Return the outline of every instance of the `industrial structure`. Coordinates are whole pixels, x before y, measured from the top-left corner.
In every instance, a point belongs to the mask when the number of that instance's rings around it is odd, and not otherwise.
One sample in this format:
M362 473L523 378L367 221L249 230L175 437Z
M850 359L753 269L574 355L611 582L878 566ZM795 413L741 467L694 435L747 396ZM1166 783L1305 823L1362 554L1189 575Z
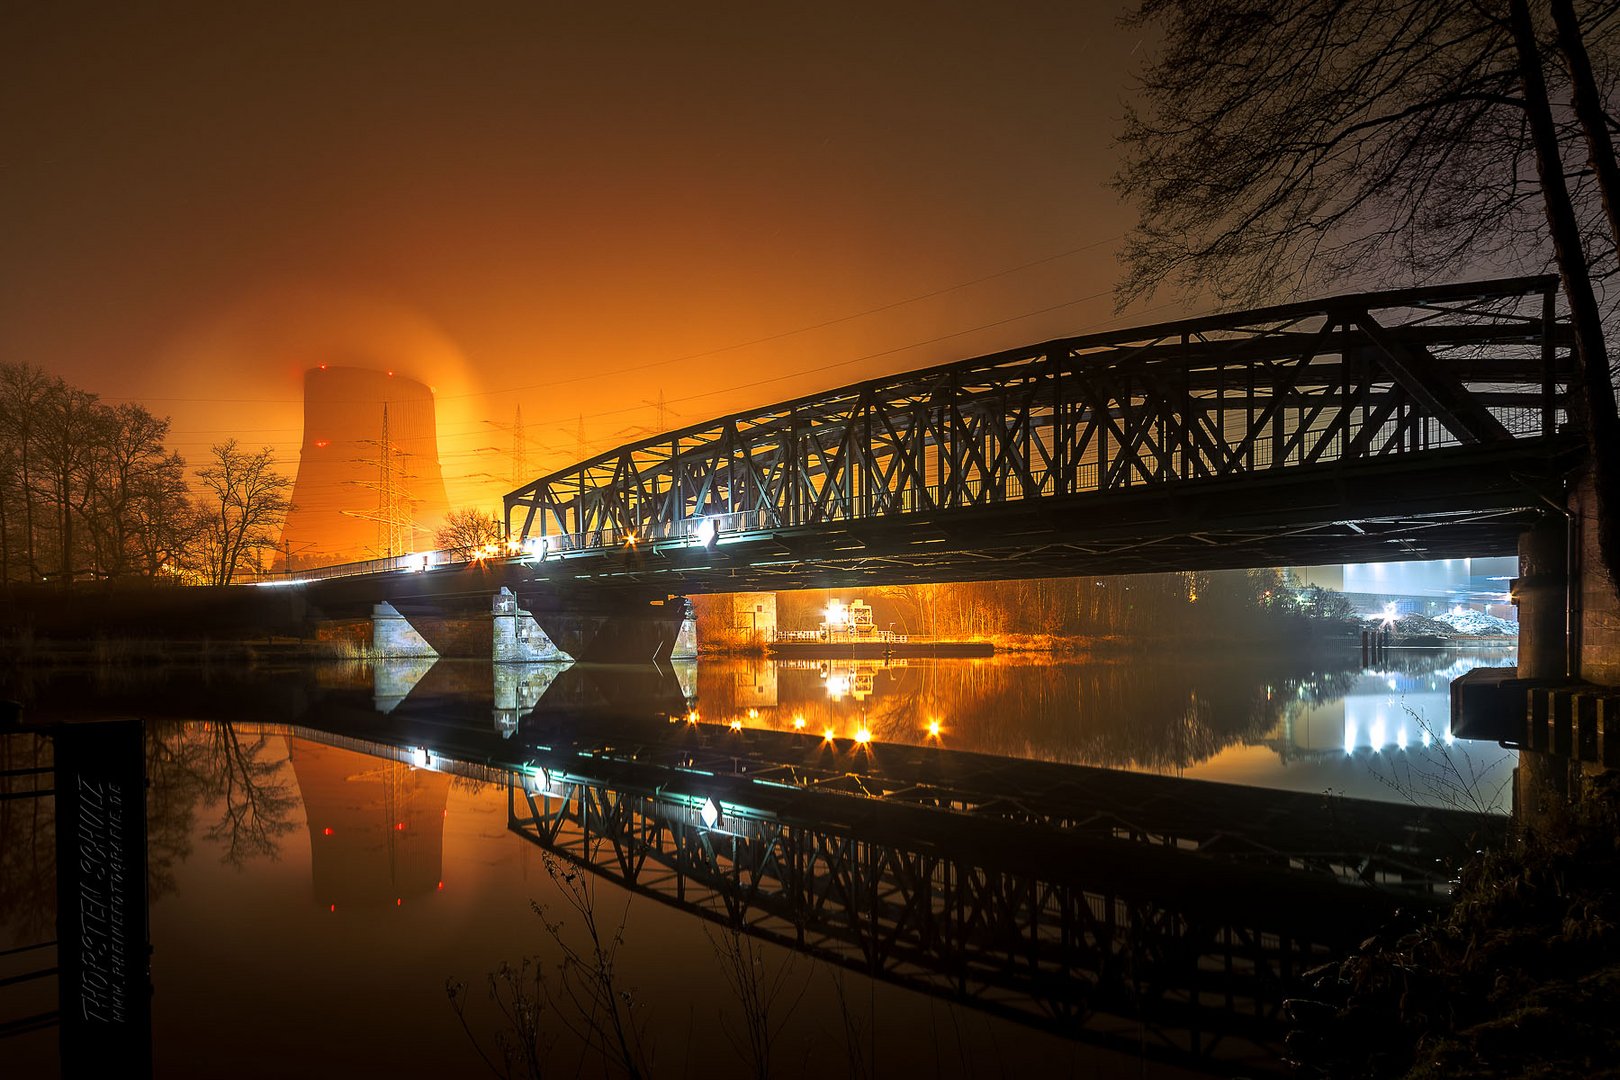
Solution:
M289 569L399 556L433 547L433 534L449 510L438 454L434 399L429 386L393 371L322 364L305 372L304 427L298 472L276 564Z

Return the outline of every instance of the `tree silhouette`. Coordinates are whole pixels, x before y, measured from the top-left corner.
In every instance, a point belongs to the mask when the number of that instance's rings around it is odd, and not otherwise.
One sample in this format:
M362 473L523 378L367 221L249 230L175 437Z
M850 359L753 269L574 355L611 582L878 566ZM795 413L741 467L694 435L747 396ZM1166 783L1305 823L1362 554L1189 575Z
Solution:
M1452 277L1458 270L1558 271L1575 330L1580 392L1573 404L1585 427L1598 500L1601 552L1617 583L1620 579L1620 464L1614 451L1620 431L1602 318L1620 296L1602 286L1619 271L1620 179L1603 104L1620 58L1620 11L1615 5L1551 0L1532 13L1528 0L1478 0L1455 4L1410 0L1143 0L1131 21L1162 31L1162 44L1142 75L1141 106L1127 111L1116 187L1139 206L1140 220L1124 247L1121 302L1146 294L1168 281L1188 291L1207 290L1224 304L1254 303L1316 284Z
M449 553L455 558L466 559L482 551L488 545L502 540L502 529L500 521L491 514L474 508L465 507L451 510L447 515L442 526L435 532L435 542L438 548Z
M292 481L273 471L271 447L253 453L240 448L235 439L211 447L212 463L197 474L206 492L201 532L202 559L208 580L215 585L231 584L248 551L274 546L277 528L292 505L287 496Z

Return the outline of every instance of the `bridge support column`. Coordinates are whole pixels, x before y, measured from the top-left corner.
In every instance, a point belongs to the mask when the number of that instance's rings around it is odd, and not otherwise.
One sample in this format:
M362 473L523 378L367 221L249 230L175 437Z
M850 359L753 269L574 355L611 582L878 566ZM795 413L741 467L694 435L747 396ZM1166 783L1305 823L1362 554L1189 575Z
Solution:
M1519 576L1512 582L1512 599L1519 612L1518 678L1563 681L1568 668L1568 539L1564 519L1553 519L1519 536ZM1515 774L1514 803L1515 815L1522 824L1540 820L1554 805L1568 800L1571 787L1570 760L1547 753L1544 748L1522 750Z
M694 607L691 601L684 597L674 598L669 602L683 604L684 612L670 655L671 660L695 660L698 655L697 625Z
M517 597L504 585L494 599L492 613L493 629L492 660L497 663L544 663L571 662L573 657L555 645L530 612L518 606Z
M372 649L374 657L381 659L412 658L436 658L440 655L434 648L391 603L384 601L374 605L372 612Z
M1512 601L1518 609L1519 633L1518 674L1520 678L1562 679L1567 675L1568 647L1567 623L1568 579L1566 526L1562 519L1555 519L1519 536L1519 576L1512 582Z

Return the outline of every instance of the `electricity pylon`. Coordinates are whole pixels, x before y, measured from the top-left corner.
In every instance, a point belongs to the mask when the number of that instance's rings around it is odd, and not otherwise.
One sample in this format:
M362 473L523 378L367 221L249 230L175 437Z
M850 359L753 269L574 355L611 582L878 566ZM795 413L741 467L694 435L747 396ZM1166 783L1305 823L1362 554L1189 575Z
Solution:
M344 511L346 515L377 522L377 549L379 556L389 558L408 553L414 549L414 523L408 483L414 476L406 472L404 459L410 455L391 440L388 405L383 403L381 435L380 440L361 440L362 444L377 447L376 458L362 460L378 468L377 482L355 481L360 486L375 490L378 496L376 512Z

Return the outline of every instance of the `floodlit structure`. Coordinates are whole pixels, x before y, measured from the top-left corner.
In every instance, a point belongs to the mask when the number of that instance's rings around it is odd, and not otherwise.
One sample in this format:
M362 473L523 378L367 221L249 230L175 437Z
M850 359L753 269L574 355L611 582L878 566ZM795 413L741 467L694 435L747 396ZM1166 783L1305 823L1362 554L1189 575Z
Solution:
M304 429L292 509L286 521L275 565L294 569L368 559L395 557L434 547L433 538L449 509L438 456L433 392L427 385L392 371L321 365L305 373Z

